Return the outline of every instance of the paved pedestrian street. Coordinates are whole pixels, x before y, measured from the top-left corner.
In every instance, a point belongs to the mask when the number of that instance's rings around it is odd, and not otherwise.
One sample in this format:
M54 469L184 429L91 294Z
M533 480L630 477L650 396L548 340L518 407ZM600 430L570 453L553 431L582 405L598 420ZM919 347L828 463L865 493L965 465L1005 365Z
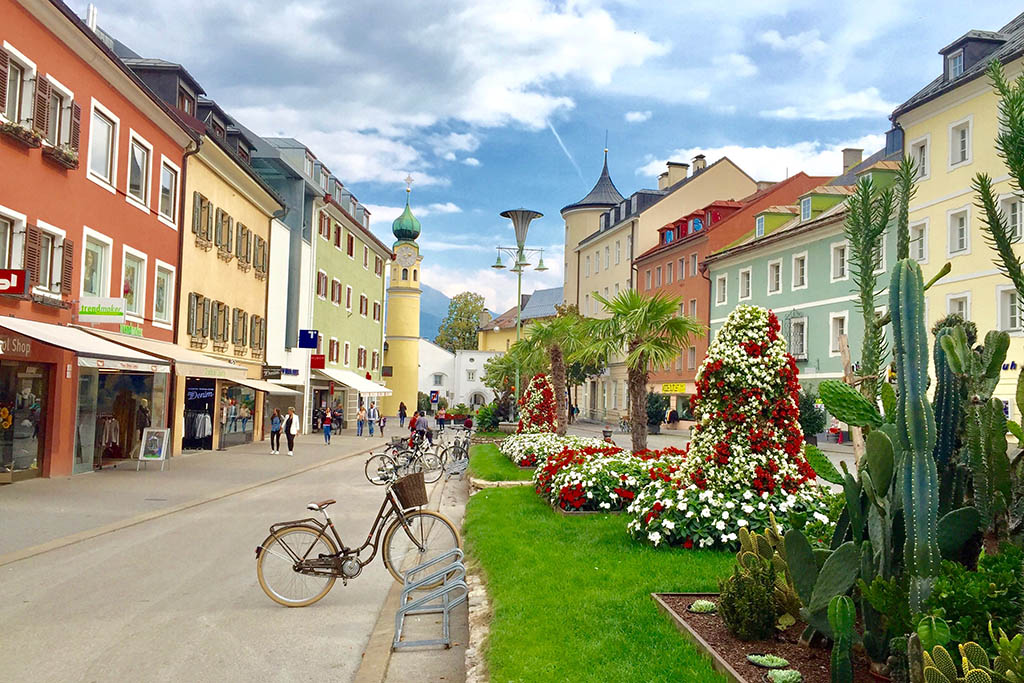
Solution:
M329 497L339 500L331 509L342 538L351 543L364 538L384 491L367 483L363 475L363 457L352 457L261 486L0 567L8 599L0 608L0 623L17 627L4 629L3 648L18 655L0 659L0 680L23 681L253 681L350 680L358 668L365 644L393 580L378 560L346 588L338 581L331 593L315 606L299 609L281 608L264 595L257 582L254 551L272 522L307 517L306 502ZM37 524L46 526L45 514L41 513ZM1 498L18 487L0 490ZM186 462L174 462L172 466L185 469Z

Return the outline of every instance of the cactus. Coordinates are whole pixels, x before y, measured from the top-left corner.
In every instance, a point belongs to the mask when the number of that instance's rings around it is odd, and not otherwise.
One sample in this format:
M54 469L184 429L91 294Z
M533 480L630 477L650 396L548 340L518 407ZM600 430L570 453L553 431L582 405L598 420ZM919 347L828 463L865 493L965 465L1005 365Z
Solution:
M933 403L937 432L935 448L933 450L933 456L939 469L945 469L949 464L954 453L958 447L957 438L961 426L962 412L962 389L960 380L946 361L946 353L941 346L941 339L953 332L950 328L943 328L936 333L933 349L936 378L936 386Z
M837 595L830 600L828 607L828 620L834 635L831 659L831 679L833 683L852 683L854 679L851 652L855 635L854 626L856 618L856 612L852 600L844 595Z
M834 596L844 595L851 589L859 575L861 549L852 541L843 544L834 551L823 551L828 554L819 570L816 553L800 530L791 529L786 535L785 544L790 569L798 595L804 606L800 611L800 617L814 629L831 637L831 629L827 617L828 604Z
M923 654L924 668L924 682L929 683L991 683L992 679L989 673L989 661L988 656L984 649L976 643L970 642L959 646L963 676L959 674L953 658L942 645L935 646L930 653L925 650Z
M879 426L883 423L883 419L876 405L864 397L853 387L840 380L824 380L819 386L819 394L828 412L839 420L848 424L856 426Z
M887 665L892 683L910 683L909 666L907 651L908 647L907 639L904 635L890 639L889 648L890 654L887 660Z
M737 554L737 562L742 570L749 569L751 561L772 565L775 571L774 598L781 614L777 625L783 629L794 623L800 616L801 601L797 593L787 561L785 544L774 515L769 512L769 524L763 535L749 531L745 526L739 530L740 550Z
M919 611L930 593L933 578L939 569L940 555L937 538L938 494L937 470L932 455L936 438L935 424L931 406L927 399L928 370L927 335L924 322L923 280L919 264L909 259L898 262L893 269L890 287L890 297L899 401L897 407L897 434L903 455L902 470L903 504L906 537L904 548L905 571L910 577L910 605L912 611Z

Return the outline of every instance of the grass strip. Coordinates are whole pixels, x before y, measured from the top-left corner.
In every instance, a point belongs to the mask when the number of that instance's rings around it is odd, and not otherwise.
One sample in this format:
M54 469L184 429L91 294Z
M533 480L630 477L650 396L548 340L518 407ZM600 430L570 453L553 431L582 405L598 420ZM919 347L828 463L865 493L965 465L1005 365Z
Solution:
M478 444L471 447L470 454L470 472L473 477L487 481L530 481L533 470L519 468L498 450L497 446L493 444Z

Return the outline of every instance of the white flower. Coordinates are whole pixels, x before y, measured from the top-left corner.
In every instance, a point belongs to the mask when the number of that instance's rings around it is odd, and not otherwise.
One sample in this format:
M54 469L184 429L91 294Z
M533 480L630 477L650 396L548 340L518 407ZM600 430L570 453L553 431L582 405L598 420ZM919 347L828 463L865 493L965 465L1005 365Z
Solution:
M660 532L655 531L648 533L648 539L656 546L661 542L662 536Z
M723 511L722 514L722 519L728 520L730 516L728 511Z
M824 524L830 523L830 519L827 515L820 513L822 512L814 511L813 515L815 519Z
M720 531L724 530L725 526L726 526L724 521L720 520L715 524L715 528L719 530Z
M701 516L707 518L711 516L711 512L709 508L705 507L701 510Z
M742 506L742 510L745 514L749 514L753 513L754 509L754 507L746 504Z
M670 519L665 518L662 522L662 526L669 531L674 530L675 526L674 522Z
M746 527L748 524L747 520L743 519L739 519L738 521L737 519L737 525L740 527Z

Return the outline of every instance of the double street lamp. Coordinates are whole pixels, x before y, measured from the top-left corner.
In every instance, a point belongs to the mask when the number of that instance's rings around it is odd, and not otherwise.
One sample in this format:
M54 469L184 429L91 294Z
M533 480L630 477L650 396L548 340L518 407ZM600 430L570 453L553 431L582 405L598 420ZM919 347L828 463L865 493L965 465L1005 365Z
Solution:
M520 208L500 212L501 216L512 221L516 239L517 247L497 247L498 256L495 263L491 268L502 269L506 267L502 261L502 253L514 261L511 271L517 274L517 297L516 302L517 312L516 341L520 342L521 336L522 289L522 279L523 271L532 265L527 259L527 254L537 254L539 258L535 270L540 273L548 270L543 261L543 249L530 249L525 246L528 228L532 221L543 216L541 212ZM518 414L518 402L521 389L520 384L520 368L517 362L515 385L515 403L514 412Z

